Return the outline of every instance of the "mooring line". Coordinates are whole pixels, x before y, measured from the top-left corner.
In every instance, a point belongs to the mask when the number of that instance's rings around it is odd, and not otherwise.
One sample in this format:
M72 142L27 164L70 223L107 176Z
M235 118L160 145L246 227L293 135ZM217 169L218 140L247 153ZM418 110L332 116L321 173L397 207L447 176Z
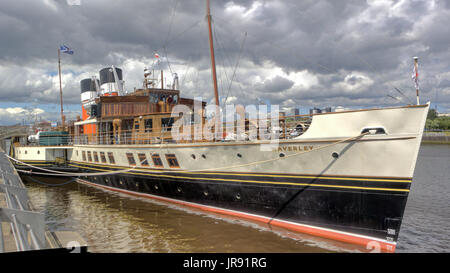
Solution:
M310 150L300 152L271 159L252 162L243 164L228 166L214 168L195 170L183 170L179 171L169 170L163 170L172 173L190 173L210 171L244 167L254 165L258 165L285 159L288 158L330 147L338 144L356 139L368 134L370 132L366 132L354 137L347 138L330 144L317 147ZM32 165L21 161L11 157L5 154L8 158L18 163L34 168L45 171L50 173L34 173L39 174L58 176L96 176L116 174L128 172L136 169L137 166L127 169L117 171L113 171L93 173L74 173L57 171L43 168ZM139 169L140 172L147 173L159 173L162 171L158 170L158 171ZM32 171L18 170L19 171L32 174Z

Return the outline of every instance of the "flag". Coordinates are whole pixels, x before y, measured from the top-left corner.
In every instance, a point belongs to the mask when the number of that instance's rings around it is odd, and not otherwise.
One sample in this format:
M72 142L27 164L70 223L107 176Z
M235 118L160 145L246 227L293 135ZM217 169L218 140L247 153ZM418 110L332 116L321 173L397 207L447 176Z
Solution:
M419 88L419 78L418 69L418 65L416 62L414 65L412 79L413 79L415 83L415 87L417 91Z
M159 65L161 62L160 55L159 54L155 52L154 55L155 60L156 58L156 65ZM155 62L154 63L155 65Z
M73 53L75 52L68 47L64 45L62 45L61 44L60 49L62 53L66 53L71 55L75 54Z

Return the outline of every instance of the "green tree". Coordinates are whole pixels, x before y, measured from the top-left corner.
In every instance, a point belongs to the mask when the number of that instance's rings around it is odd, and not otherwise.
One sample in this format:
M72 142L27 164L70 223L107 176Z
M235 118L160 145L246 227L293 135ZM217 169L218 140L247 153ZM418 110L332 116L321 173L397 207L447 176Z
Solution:
M437 111L434 109L429 109L428 116L427 114L427 119L435 120L433 119L437 118Z

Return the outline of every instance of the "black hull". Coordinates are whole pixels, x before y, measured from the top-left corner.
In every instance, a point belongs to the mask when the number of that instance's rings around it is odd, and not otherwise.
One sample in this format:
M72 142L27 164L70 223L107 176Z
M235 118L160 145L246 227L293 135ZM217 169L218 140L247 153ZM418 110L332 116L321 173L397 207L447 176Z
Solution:
M134 170L130 173L125 173L101 176L80 176L82 180L94 185L135 195L143 194L147 197L162 197L170 200L177 200L207 207L211 211L253 218L272 224L276 223L287 228L315 235L366 246L373 241L378 243L382 250L389 252L394 251L412 179L388 178L322 177L310 177L298 175L272 175L236 173L219 173L149 172ZM112 170L118 171L105 165L89 165L74 163L70 166L79 168L84 173ZM319 231L309 231L315 228Z

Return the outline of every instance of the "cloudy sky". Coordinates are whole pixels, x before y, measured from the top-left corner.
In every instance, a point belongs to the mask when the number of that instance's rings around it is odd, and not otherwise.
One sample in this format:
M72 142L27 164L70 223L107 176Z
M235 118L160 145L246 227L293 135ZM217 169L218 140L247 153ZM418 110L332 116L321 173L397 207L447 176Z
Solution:
M413 57L419 56L421 102L431 101L442 112L450 112L450 0L350 0L346 1L324 0L280 0L276 1L250 0L211 0L219 91L222 103L260 104L269 102L287 110L299 107L304 114L312 107L341 106L355 108L402 105L415 102L415 91L412 79ZM201 96L208 102L213 102L213 95L204 0L0 0L0 125L28 122L36 117L55 121L59 116L59 88L57 64L57 48L64 43L75 51L74 55L62 54L64 108L70 119L80 114L80 80L96 74L101 68L112 65L123 69L126 89L130 91L142 85L143 67L152 67L155 52L161 56L162 61L155 69L165 69L166 82L172 82L172 73L178 73L182 96L190 98ZM394 89L402 90L404 97Z

